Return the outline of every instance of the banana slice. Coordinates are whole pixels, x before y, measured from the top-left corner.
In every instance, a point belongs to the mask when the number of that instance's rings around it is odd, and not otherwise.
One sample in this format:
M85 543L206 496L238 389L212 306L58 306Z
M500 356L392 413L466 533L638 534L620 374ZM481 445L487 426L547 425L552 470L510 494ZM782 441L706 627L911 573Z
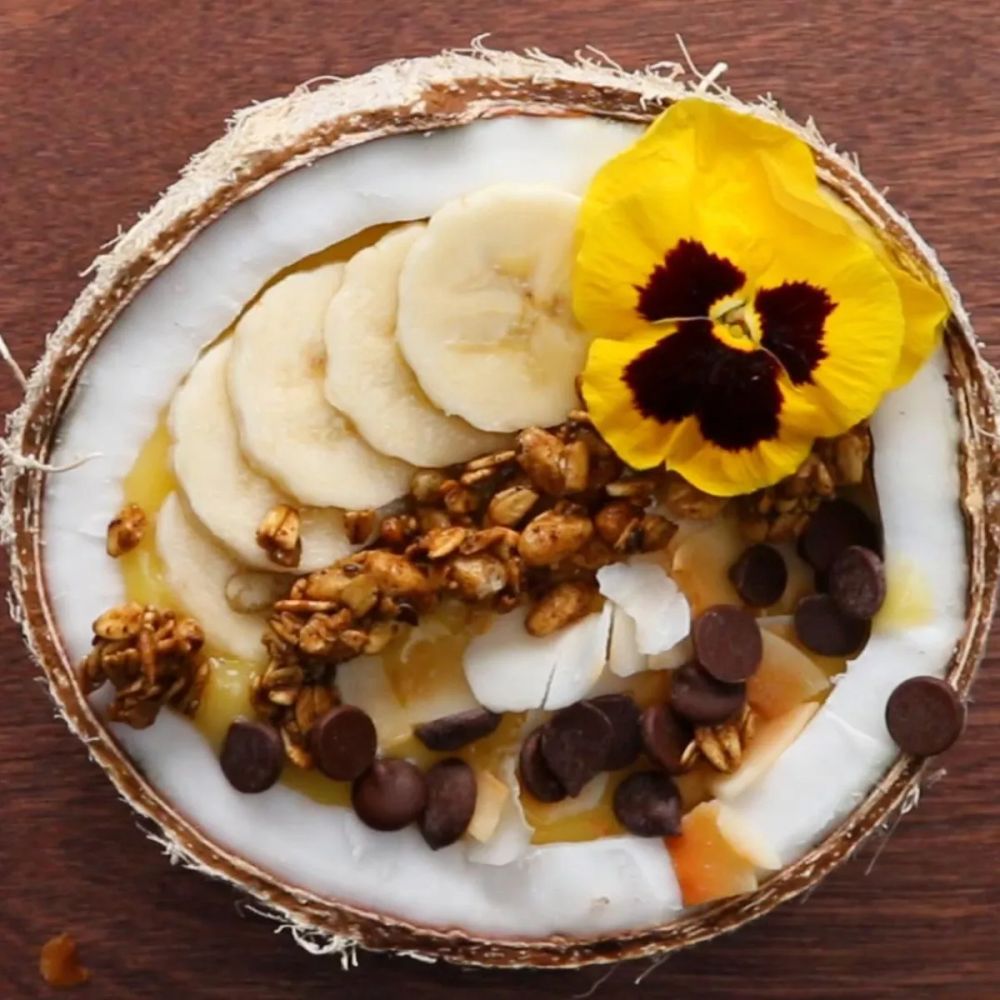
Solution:
M323 396L325 357L323 326L327 306L341 283L344 265L335 263L288 275L265 291L238 322L233 336L228 369L228 389L243 451L250 463L300 502L311 505L354 508L379 507L405 493L414 470L404 463L374 450Z
M402 356L396 342L396 290L402 265L411 247L426 227L421 223L391 231L371 247L360 252L347 264L342 284L330 302L325 325L327 359L326 399L349 416L368 443L379 451L400 457L419 466L436 467L461 462L505 446L508 439L476 429L457 417L445 415L427 398Z
M528 426L557 424L578 404L574 383L583 366L590 339L572 319L570 281L574 252L574 228L581 199L565 192L536 185L499 185L450 202L435 213L407 256L400 274L396 340L428 397L440 408L488 431L511 432Z
M237 431L226 391L227 371L231 341L220 341L199 359L174 397L167 422L173 442L172 459L175 475L191 511L212 536L246 565L280 571L256 542L256 531L266 513L279 504L293 502L247 464L240 451ZM343 528L342 512L328 508L301 508L301 562L291 572L305 572L324 567L352 550Z
M184 611L198 620L202 626L209 644L222 652L243 660L262 660L264 653L262 643L267 617L265 613L243 614L233 611L225 597L226 582L242 567L229 554L212 542L201 527L188 515L177 493L170 493L156 516L156 547L165 567L166 580Z

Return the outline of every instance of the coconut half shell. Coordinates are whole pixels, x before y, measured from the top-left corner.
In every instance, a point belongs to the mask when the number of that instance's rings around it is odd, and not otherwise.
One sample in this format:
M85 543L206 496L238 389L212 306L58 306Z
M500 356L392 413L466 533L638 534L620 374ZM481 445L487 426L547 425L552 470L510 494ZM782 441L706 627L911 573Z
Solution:
M327 900L292 887L215 844L155 791L117 744L84 695L62 643L46 589L40 539L46 464L60 423L88 357L123 308L214 219L285 174L329 154L385 136L442 129L507 115L554 117L585 116L640 123L650 120L672 101L695 92L785 126L800 135L814 150L821 179L880 232L906 265L933 278L946 291L952 312L945 337L953 394L961 429L961 501L970 566L965 627L946 676L965 695L987 640L1000 561L1000 438L997 434L996 375L983 359L960 299L930 248L860 173L856 161L832 149L814 128L792 122L771 102L746 105L707 83L683 83L678 66L632 74L590 62L568 63L540 55L478 51L391 63L355 78L297 92L238 113L228 134L192 160L181 179L96 263L92 280L52 336L28 383L24 402L10 418L2 483L2 534L11 560L12 608L34 658L43 669L59 711L134 809L153 820L172 857L234 883L266 904L279 919L323 937L334 951L361 946L474 965L568 967L662 954L734 929L815 885L894 810L920 782L922 762L902 756L843 822L818 845L752 893L708 905L662 927L581 939L491 940L456 930L433 930Z

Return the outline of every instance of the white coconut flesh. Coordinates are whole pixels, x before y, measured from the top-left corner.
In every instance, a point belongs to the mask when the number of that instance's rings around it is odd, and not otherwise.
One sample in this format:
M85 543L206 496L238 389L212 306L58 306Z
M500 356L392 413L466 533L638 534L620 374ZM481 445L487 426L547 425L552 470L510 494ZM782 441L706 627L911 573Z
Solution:
M44 514L45 568L50 602L67 652L75 660L87 653L93 618L125 597L121 572L104 552L105 527L122 500L122 481L178 385L198 357L276 272L375 224L427 218L447 201L499 182L529 182L581 195L596 168L635 139L639 127L592 119L543 119L510 117L424 135L386 138L349 149L289 175L234 208L199 236L124 312L96 349L65 413L52 461L59 464L96 452L99 457L48 480ZM663 842L622 835L584 843L528 845L518 810L500 810L504 850L492 854L471 838L432 853L414 828L386 835L366 828L350 809L320 804L281 784L259 795L241 795L228 785L206 738L186 719L165 711L147 731L113 725L114 734L161 796L214 841L275 877L321 896L422 925L522 940L561 934L582 937L662 925L682 912L681 894ZM909 384L884 400L872 423L875 477L885 533L889 607L865 651L838 680L831 696L761 778L726 804L761 843L758 851L787 864L806 851L852 810L897 755L882 720L887 693L908 675L944 673L964 624L968 572L959 502L959 429L945 377L948 362L942 349ZM596 691L614 674L607 669L600 676L566 677L572 700ZM920 621L908 620L893 593L920 592ZM623 656L621 674L635 672L635 657Z

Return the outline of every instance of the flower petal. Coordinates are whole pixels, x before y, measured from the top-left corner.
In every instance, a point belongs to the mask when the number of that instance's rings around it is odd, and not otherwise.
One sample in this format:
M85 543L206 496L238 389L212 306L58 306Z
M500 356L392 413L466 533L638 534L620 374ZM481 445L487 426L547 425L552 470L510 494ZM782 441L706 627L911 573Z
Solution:
M717 301L738 291L746 282L746 275L730 261L710 252L700 242L684 238L667 250L662 262L655 267L639 289L638 312L650 322L689 317L707 316L710 308Z

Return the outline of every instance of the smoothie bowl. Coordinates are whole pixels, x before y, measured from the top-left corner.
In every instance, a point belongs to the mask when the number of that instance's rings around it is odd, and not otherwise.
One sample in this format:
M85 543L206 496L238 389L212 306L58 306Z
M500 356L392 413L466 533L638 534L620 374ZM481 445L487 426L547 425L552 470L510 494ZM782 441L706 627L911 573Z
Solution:
M931 251L847 159L769 104L742 104L710 83L495 52L404 61L247 110L97 265L92 281L50 340L9 428L3 485L15 613L64 719L175 858L238 885L306 939L345 952L357 946L473 965L569 967L667 952L735 928L817 883L917 789L925 761L954 743L992 614L997 565L997 443L994 386L957 295Z

